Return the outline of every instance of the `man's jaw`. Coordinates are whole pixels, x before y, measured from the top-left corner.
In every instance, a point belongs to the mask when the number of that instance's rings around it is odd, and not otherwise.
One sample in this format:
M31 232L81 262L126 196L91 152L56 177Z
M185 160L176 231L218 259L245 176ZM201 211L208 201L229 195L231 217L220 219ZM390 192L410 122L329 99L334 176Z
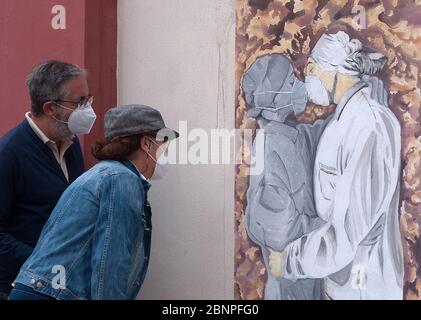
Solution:
M56 121L56 122L52 124L52 129L51 131L53 136L53 140L59 142L63 142L68 141L72 139L74 135L72 134L68 128L67 124L61 123L60 123Z

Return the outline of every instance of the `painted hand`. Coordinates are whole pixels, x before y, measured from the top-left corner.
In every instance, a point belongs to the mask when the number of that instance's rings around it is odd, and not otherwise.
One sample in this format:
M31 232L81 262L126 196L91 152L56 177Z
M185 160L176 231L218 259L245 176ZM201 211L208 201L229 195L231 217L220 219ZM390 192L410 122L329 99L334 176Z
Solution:
M270 271L273 277L278 278L282 278L284 274L283 267L282 269L283 261L283 256L284 256L283 252L277 252L270 249L269 261L269 265Z

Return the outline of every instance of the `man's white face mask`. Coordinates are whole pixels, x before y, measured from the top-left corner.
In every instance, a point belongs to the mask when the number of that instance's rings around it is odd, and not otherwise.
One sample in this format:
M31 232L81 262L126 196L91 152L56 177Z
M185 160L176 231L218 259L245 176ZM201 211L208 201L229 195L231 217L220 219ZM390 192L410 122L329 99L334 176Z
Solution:
M85 105L78 105L77 109L72 109L62 105L57 102L55 104L60 107L64 109L72 111L68 121L63 121L53 117L55 120L61 123L67 124L70 131L75 135L80 134L89 134L94 124L97 117L92 107L93 97L90 97L88 101Z
M324 86L321 80L316 76L312 75L308 75L305 79L305 84L309 99L309 100L318 105L323 106L328 106L332 103L330 96L331 96L327 90Z
M319 77L319 76L312 74L307 75L305 81L306 89L308 94L309 100L318 105L323 106L328 106L334 103L334 99L336 92L338 80L338 72L336 72L334 76L333 83L332 91L328 91Z

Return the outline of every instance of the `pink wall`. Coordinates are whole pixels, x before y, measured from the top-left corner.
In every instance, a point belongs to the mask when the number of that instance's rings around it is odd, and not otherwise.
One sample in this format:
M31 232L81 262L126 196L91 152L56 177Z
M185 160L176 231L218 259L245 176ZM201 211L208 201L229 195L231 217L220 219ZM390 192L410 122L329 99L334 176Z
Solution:
M116 21L117 9L116 0L1 0L0 7L0 137L23 120L25 114L30 108L30 104L25 79L35 65L49 59L58 59L77 64L88 69L90 75L89 80L91 92L96 96L94 107L99 117L92 134L83 139L87 165L90 166L95 163L89 152L91 143L102 136L102 121L105 110L110 106L115 105L116 78L115 74L116 64L116 37L117 27ZM66 30L54 30L52 26L52 19L57 15L52 13L52 8L56 5L62 5L66 10ZM101 69L106 65L106 70Z
M0 136L22 121L25 112L29 110L30 104L25 82L25 78L35 65L48 59L59 59L71 62L83 66L84 62L84 0L62 0L58 2L66 8L67 18L67 30L53 30L51 23L54 16L51 11L58 1L46 0L37 1L29 0L2 0L0 14L0 112Z

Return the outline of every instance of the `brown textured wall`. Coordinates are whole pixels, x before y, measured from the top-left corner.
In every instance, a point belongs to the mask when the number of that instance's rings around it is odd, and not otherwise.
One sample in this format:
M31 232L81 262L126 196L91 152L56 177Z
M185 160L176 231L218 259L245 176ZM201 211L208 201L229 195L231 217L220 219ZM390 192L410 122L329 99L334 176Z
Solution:
M404 294L406 299L421 299L421 242L420 238L421 210L421 119L420 115L421 103L421 0L296 0L237 0L236 89L236 128L256 128L255 121L245 116L245 102L243 98L240 85L243 74L259 56L271 53L283 53L291 59L298 75L302 74L308 54L322 33L344 30L353 38L359 38L365 45L388 56L388 64L380 76L387 85L390 93L389 105L402 125L402 172L400 218L404 249L405 268ZM236 175L235 199L236 241L235 252L236 278L235 295L236 299L259 299L263 297L266 273L259 249L248 238L244 228L244 214L247 203L246 196L248 186L247 165L238 165ZM309 106L299 121L310 122L332 110ZM361 5L366 9L367 19L367 29L361 29L351 10L357 5Z

